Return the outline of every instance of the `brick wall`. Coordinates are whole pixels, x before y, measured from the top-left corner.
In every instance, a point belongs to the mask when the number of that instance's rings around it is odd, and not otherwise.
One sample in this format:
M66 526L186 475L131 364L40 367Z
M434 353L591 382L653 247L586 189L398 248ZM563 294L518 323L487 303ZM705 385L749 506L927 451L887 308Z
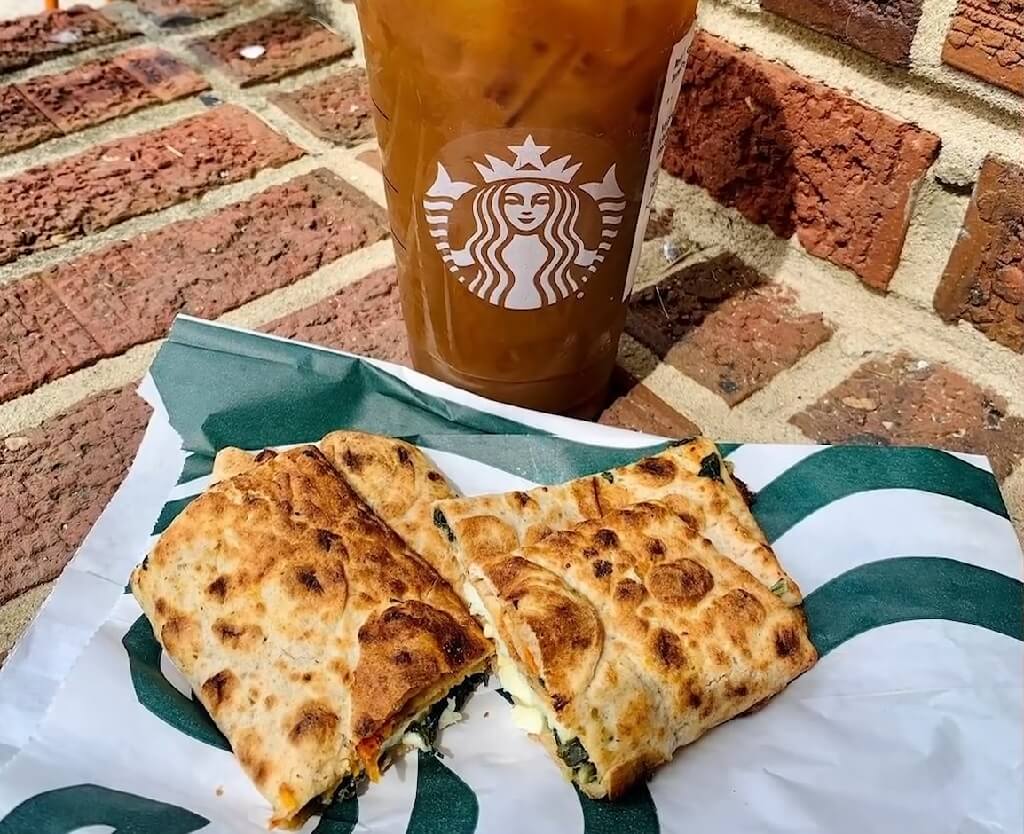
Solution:
M720 439L932 444L990 454L1017 517L1024 507L1024 147L1021 134L1023 14L1020 0L762 0L704 1L704 34L696 41L673 128L605 422L671 435L702 430ZM408 362L354 9L339 0L136 0L0 23L0 541L0 661L125 474L149 414L133 391L176 312L182 311L399 361Z

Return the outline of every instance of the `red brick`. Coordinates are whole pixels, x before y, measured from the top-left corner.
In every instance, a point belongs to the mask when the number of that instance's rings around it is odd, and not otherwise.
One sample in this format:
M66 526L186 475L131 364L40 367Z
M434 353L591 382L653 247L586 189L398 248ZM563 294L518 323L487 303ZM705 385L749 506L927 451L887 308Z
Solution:
M598 421L603 424L651 434L658 436L676 438L697 436L701 433L699 427L687 417L677 411L642 384L638 384L626 394L618 398L600 417Z
M269 97L275 104L317 136L340 145L351 146L376 136L373 121L373 105L369 95L365 70L356 67L292 92L280 92Z
M0 183L0 264L106 228L129 218L155 211L197 196L220 185L247 178L261 168L280 165L303 155L300 150L249 112L235 106L223 106L156 131L95 146L79 154L42 167L30 169Z
M921 14L923 0L824 0L761 0L760 7L784 16L837 39L892 64L903 66L910 66L910 49Z
M109 59L80 65L65 73L33 77L17 86L23 95L64 133L71 133L113 119L159 102L140 81Z
M260 329L280 336L408 365L410 360L394 267L378 271L317 304L272 322Z
M1018 0L959 0L942 53L944 63L1019 94L1024 94L1024 5Z
M295 12L284 12L265 17L193 42L190 47L199 55L215 63L243 86L275 80L295 72L315 67L352 54L354 46L348 36L336 34L311 18ZM257 57L245 58L241 52L247 47L260 47L265 51Z
M0 440L0 539L5 543L0 552L0 604L37 585L55 578L76 550L125 475L139 445L150 409L134 392L134 385L88 398L69 411L47 421L37 428Z
M204 78L169 53L154 47L141 47L122 54L114 60L117 64L143 84L150 93L162 102L168 102L209 89L209 85Z
M734 207L753 222L766 224L781 238L795 234L807 251L855 272L869 287L886 289L898 263L909 220L911 200L916 186L936 157L940 139L910 123L901 122L791 70L705 33L696 38L663 164L670 173L707 189L719 202Z
M0 154L7 153L27 147L60 135L60 131L12 85L0 88Z
M0 287L0 402L20 395L79 366L97 351L97 346L88 333L48 289L39 277L33 277Z
M921 445L988 455L998 476L1004 478L1024 455L1024 418L1008 415L1006 399L981 387L945 365L899 354L872 359L816 403L789 420L813 440L828 443L857 443L875 445Z
M51 12L0 22L0 73L33 65L58 56L125 39L135 33L97 10L84 6L75 6L66 10Z
M241 5L249 5L252 0L136 0L138 8L154 20L160 26L177 25L184 25L222 15L231 8Z
M387 225L384 212L364 195L327 170L317 170L201 219L177 222L156 231L61 264L43 273L19 281L0 290L0 401L20 395L45 382L163 335L177 312L214 318L255 298L307 276L320 267L364 245L385 238Z
M1024 352L1024 169L990 158L984 164L960 234L935 295L935 308L946 321L967 320L993 340L1019 352Z
M734 406L765 386L780 372L790 367L830 337L831 331L819 313L799 313L792 293L776 285L746 290L727 300L709 314L700 326L687 335L669 351L666 361L724 399L730 406Z
M625 330L663 360L675 344L701 325L716 308L738 293L764 283L765 277L732 255L723 255L686 267L658 283L635 294L630 301Z

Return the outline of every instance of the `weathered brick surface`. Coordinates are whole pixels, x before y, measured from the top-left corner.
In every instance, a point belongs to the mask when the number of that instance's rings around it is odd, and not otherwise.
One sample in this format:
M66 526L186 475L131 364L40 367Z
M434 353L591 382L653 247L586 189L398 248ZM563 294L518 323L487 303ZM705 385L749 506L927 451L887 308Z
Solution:
M1005 477L1024 456L1024 417L1008 415L1006 400L990 390L983 389L954 370L942 364L898 354L869 361L816 403L790 420L813 440L826 443L897 444L930 446L989 455L998 476Z
M984 164L960 234L935 295L935 308L946 321L967 320L992 339L1020 352L1024 352L1024 169L990 158Z
M777 235L788 238L795 232L806 251L854 271L869 287L886 289L898 263L909 220L910 203L914 188L938 154L939 138L910 124L898 121L839 92L705 33L696 38L663 164L670 173L707 189L719 202L733 206L752 221L767 224Z
M332 173L322 170L297 178L209 216L168 225L155 232L89 254L0 289L0 401L16 396L64 374L163 335L178 311L212 318L266 293L307 276L321 266L387 234L383 210Z
M921 14L923 0L761 0L761 7L784 16L860 49L891 64L910 66L910 49Z
M89 398L68 412L26 432L0 440L0 539L5 543L0 552L0 603L58 575L116 490L138 448L149 412L148 406L134 393L134 385Z
M138 447L150 411L134 391L134 384L87 399L37 428L0 439L0 539L6 543L0 551L0 603L58 575L124 477ZM404 363L409 361L393 268L373 274L310 307L262 327L267 332Z
M60 135L60 131L13 86L0 87L0 154L7 153L24 148Z
M193 42L190 47L199 55L215 63L243 86L275 80L295 72L324 64L352 53L355 46L347 36L336 34L311 18L295 12L285 12L268 16ZM246 58L241 52L250 46L264 49L261 55Z
M1024 94L1024 4L1019 0L960 0L944 45L942 56L945 63L1019 94Z
M316 135L326 140L347 146L351 146L374 137L373 106L369 93L365 70L355 67L292 92L283 92L272 95L270 100Z
M127 114L158 102L136 78L111 61L100 61L81 65L65 73L31 78L17 87L25 97L65 134Z
M315 305L272 322L261 329L283 337L309 342L403 364L410 364L405 327L402 316L394 267L380 270Z
M830 337L831 331L820 313L802 313L797 310L792 293L776 285L747 290L727 300L709 314L701 325L686 336L668 352L666 361L721 397L733 407L767 384L780 372L790 367Z
M183 25L219 16L235 6L248 4L251 0L136 0L138 8L162 26L173 25Z
M26 254L46 249L67 241L109 227L123 220L167 207L199 195L219 185L247 178L261 168L280 165L301 156L302 151L246 110L232 106L223 106L150 133L97 145L81 153L49 165L30 169L0 183L0 264Z
M115 59L116 64L141 82L151 94L162 102L167 102L209 89L209 83L200 75L166 51L156 48L147 46L125 52Z
M0 402L24 393L81 365L96 353L97 346L89 334L49 290L40 278L32 277L0 288Z
M627 393L615 400L612 404L599 418L600 423L659 436L679 438L700 435L700 429L696 424L653 393L644 384L638 384Z
M133 33L101 12L85 6L75 6L66 10L51 12L0 22L0 73L33 65L58 56L125 39Z
M732 255L722 255L712 259L689 266L666 278L658 284L634 294L627 313L626 331L660 358L664 358L678 342L702 324L711 312L728 299L744 290L761 285L765 277Z

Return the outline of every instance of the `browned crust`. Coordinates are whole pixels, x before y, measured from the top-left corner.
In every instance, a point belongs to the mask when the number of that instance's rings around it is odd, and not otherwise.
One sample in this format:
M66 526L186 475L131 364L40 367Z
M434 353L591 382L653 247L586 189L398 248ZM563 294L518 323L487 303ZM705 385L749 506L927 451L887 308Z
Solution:
M778 692L817 660L808 637L802 611L788 606L748 572L723 555L664 503L645 502L614 510L503 557L465 564L485 602L495 612L499 635L563 726L576 733L597 768L599 780L583 788L594 797L619 795L658 764L717 724L743 713ZM604 636L595 647L595 634Z
M478 626L448 584L365 505L317 448L303 447L275 456L197 498L169 527L146 560L132 574L132 588L166 650L231 743L244 769L273 806L275 822L288 821L311 799L331 789L355 766L355 747L361 737L381 730L423 692L440 694L478 668L491 651Z

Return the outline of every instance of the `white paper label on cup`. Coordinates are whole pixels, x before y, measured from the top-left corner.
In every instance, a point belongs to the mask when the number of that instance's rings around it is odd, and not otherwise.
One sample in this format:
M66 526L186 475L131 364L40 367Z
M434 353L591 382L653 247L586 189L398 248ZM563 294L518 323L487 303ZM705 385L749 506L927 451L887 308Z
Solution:
M685 36L674 48L668 66L666 82L659 111L641 208L634 239L633 248L624 290L623 300L627 301L632 291L651 211L651 205L667 143L669 130L678 100L686 67L689 48L698 28L695 21Z

